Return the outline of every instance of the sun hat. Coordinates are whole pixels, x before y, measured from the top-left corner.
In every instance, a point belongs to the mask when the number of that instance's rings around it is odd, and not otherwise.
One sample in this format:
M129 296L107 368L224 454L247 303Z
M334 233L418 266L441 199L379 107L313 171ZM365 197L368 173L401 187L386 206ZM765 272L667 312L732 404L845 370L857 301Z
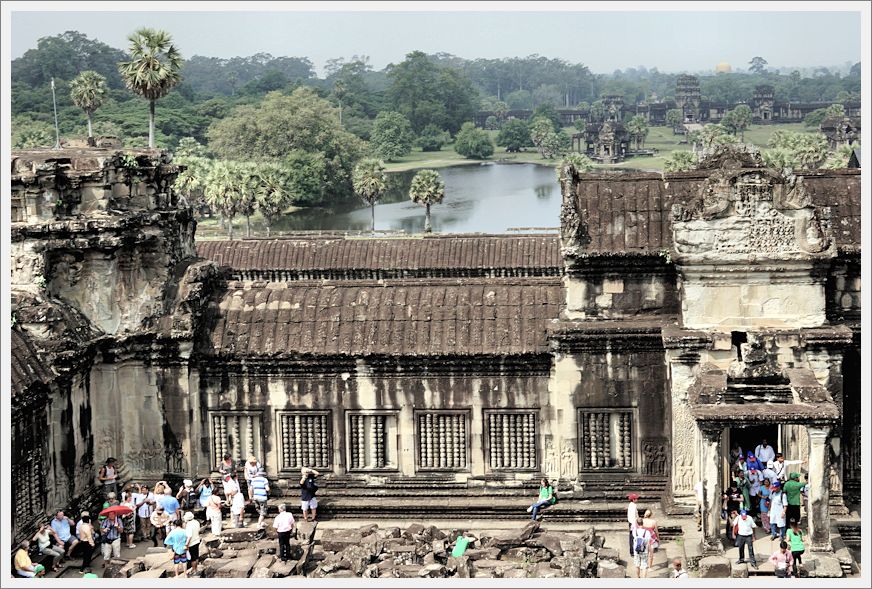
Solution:
M740 515L747 515L747 510L744 510L744 509L740 511Z
M627 496L630 501L634 501L639 499L639 495L635 493L631 493L627 495Z
M186 521L190 521L194 519L194 515L193 512L189 511L185 513L183 518L185 522Z
M184 479L183 482L184 486L189 487L193 485L193 483L191 479Z
M800 477L799 473L798 473L795 472L790 474L790 479L797 479L797 481Z

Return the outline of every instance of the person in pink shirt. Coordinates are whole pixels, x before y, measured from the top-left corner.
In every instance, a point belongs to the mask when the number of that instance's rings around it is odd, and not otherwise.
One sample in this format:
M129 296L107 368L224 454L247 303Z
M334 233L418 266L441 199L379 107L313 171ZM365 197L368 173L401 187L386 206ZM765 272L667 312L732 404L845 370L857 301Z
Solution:
M279 557L282 562L286 562L290 557L290 538L295 526L295 520L291 512L287 511L286 505L282 504L279 507L279 512L274 520L273 527L277 530L279 547Z
M780 544L780 550L776 551L770 556L768 560L774 567L776 577L782 578L786 578L790 577L792 572L791 570L793 563L793 556L786 541L782 541Z

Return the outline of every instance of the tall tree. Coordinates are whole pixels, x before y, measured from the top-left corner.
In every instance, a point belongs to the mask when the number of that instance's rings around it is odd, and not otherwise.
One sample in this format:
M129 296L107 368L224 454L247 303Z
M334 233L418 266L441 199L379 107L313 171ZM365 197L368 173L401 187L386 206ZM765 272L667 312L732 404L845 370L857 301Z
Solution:
M760 75L766 72L765 67L768 63L764 58L755 55L749 63L750 67L749 70L754 73Z
M370 137L370 141L373 152L381 158L387 161L391 161L406 155L411 151L415 137L409 120L399 112L380 112L375 120Z
M148 28L141 28L128 37L130 43L129 50L131 61L118 63L119 71L128 89L149 100L149 148L154 148L155 122L155 104L157 100L167 95L181 80L182 57L177 48L173 45L171 37L167 32Z
M744 142L744 133L751 125L753 118L753 113L750 107L744 104L740 104L732 111L733 115L733 123L736 129L741 134L741 141Z
M445 194L445 185L439 173L434 170L426 169L418 172L413 178L411 183L409 195L411 200L416 203L426 207L424 231L428 233L432 232L430 208L432 204L438 204L443 201Z
M80 73L70 84L70 95L75 105L84 110L87 118L88 136L89 139L93 137L92 124L92 115L103 103L105 99L107 91L106 78L93 70L87 70Z
M681 109L669 109L666 114L665 121L674 129L678 128L683 122L683 115Z
M375 205L385 193L387 189L387 179L383 162L377 159L371 158L367 158L360 161L355 167L353 174L353 184L355 193L368 204L371 206L371 214L372 222L371 229L373 233L375 232L374 209Z

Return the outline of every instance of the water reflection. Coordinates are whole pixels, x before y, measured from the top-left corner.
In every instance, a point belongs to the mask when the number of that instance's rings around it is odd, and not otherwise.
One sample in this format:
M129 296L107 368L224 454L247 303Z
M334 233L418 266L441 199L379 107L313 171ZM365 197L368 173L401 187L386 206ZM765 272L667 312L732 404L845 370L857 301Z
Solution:
M438 170L446 184L446 195L443 204L432 206L432 223L434 232L465 233L469 232L504 233L511 228L558 227L560 202L558 185L553 168L531 164L486 164L450 167ZM277 221L273 228L273 235L304 230L369 230L371 221L370 208L359 201L355 200L327 209L310 209L296 212ZM376 230L401 230L411 233L423 232L425 208L408 200L408 193L414 171L388 174L388 191L383 199L375 208ZM258 227L257 235L264 235Z

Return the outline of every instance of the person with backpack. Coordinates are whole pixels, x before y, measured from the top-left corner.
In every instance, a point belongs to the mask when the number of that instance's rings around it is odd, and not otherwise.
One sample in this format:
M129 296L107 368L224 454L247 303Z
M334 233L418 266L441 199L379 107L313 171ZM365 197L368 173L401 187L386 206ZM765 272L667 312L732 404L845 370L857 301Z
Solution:
M301 472L302 476L300 481L301 497L301 505L304 521L315 521L317 512L318 503L315 496L319 487L314 479L320 474L312 468L303 468ZM307 517L310 509L312 514L311 520Z
M627 496L629 502L627 508L627 518L629 533L628 541L630 554L632 557L633 551L634 540L633 537L633 531L639 516L636 502L639 498L639 495L635 493L629 493Z
M799 523L795 520L789 520L790 527L787 532L787 540L793 559L793 576L798 578L799 574L798 568L802 563L802 555L805 551L802 532L799 528Z
M635 526L632 532L633 544L632 554L637 578L646 578L649 570L649 553L652 537L650 531L644 527L644 522L642 518L637 518Z
M526 509L528 513L532 512L531 520L536 520L539 510L551 505L554 494L553 489L546 477L542 478L540 482L538 500Z

